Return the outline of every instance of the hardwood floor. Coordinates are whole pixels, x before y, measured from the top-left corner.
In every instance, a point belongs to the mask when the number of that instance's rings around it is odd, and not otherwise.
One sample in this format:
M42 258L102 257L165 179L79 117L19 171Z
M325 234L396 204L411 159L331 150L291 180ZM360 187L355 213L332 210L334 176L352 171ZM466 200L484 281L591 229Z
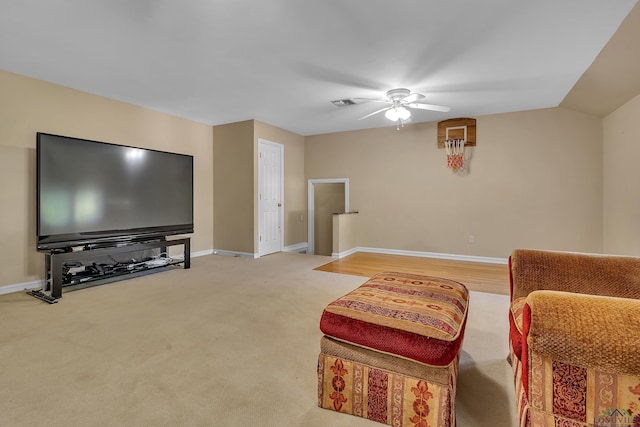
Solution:
M316 268L316 270L367 277L386 271L405 272L447 278L461 282L470 290L505 295L509 295L508 266L504 264L482 263L397 255L392 255L358 252L344 258L336 260Z

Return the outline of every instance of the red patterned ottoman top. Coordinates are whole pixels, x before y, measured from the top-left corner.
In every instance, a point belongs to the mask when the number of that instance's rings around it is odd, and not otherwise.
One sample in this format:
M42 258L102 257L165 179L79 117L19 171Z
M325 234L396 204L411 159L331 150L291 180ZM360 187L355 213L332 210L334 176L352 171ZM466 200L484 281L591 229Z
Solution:
M462 342L467 315L468 299L468 291L463 284L448 279L403 273L386 272L378 274L353 291L329 304L324 310L320 322L320 328L324 334L340 340L436 366L446 366L457 356Z

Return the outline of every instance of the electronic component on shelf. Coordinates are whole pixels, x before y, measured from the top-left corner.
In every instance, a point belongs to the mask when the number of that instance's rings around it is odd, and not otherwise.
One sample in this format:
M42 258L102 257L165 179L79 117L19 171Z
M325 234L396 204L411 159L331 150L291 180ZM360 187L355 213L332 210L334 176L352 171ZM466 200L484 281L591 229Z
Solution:
M169 265L172 261L170 258L157 258L146 261L146 265L149 267L156 267Z
M84 267L86 266L79 266L75 267L70 267L67 273L73 275L82 272L84 272L86 268Z

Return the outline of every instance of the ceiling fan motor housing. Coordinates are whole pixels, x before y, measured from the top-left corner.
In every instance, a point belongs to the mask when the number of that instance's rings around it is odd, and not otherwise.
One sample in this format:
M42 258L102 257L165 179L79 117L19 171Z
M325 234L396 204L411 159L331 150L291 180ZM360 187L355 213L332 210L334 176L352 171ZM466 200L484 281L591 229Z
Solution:
M395 101L399 101L405 98L410 95L410 90L405 88L396 88L398 89L394 89L387 91L387 96L390 100Z

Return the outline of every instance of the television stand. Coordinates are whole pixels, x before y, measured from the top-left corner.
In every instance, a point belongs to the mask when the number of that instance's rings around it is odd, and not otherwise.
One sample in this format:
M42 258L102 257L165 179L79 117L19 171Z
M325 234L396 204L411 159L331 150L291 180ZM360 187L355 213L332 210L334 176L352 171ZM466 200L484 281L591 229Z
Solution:
M162 271L173 265L183 264L184 269L190 268L190 238L168 239L144 241L138 241L123 243L114 243L109 246L92 247L87 245L85 250L60 252L55 250L45 251L45 282L42 290L27 292L33 296L49 303L55 303L62 295L62 287L82 288L111 282L149 273ZM106 256L110 257L117 255L159 248L162 253L166 253L167 247L182 245L184 258L180 260L173 260L169 258L160 258L127 264L117 263L118 267L107 271L97 268L70 283L64 284L64 271L65 265L76 263L80 264L84 261Z

